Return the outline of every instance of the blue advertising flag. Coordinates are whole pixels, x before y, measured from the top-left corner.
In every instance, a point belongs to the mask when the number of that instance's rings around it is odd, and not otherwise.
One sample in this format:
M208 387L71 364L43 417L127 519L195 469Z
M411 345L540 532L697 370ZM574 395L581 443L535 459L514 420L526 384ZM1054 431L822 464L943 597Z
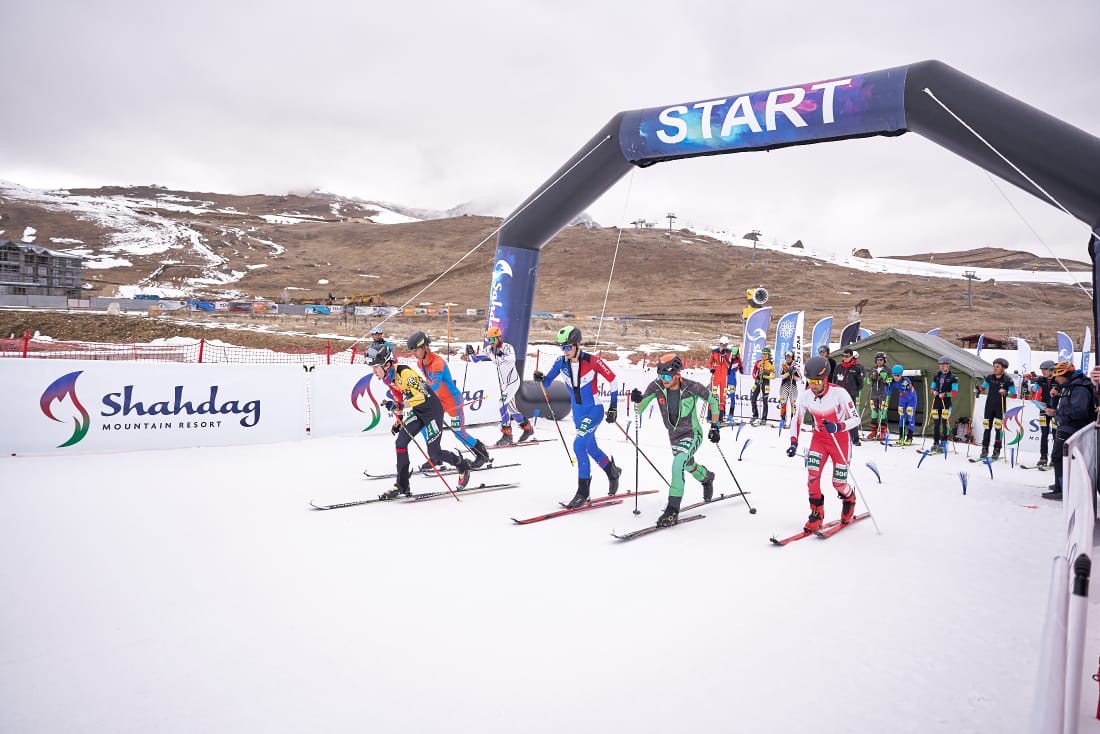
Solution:
M840 346L843 348L857 341L859 337L860 323L862 323L858 320L846 325L842 332Z
M1082 349L1080 367L1081 371L1087 374L1089 370L1092 351L1092 341L1091 328L1086 325L1084 339L1082 345Z
M1057 331L1057 361L1067 361L1072 362L1074 350L1071 338L1065 332Z
M938 336L940 332L940 327L935 327L937 328L932 329L927 332L925 332L929 335L931 335Z
M775 340L774 357L778 362L788 351L794 352L795 333L800 312L790 312L782 316L777 325Z
M874 332L868 329L860 327L859 332L859 340L865 339L873 335Z
M984 345L984 333L979 335L976 347L976 356L980 357L980 355Z
M812 352L811 356L817 355L821 346L829 347L833 317L824 317L813 326L811 340Z
M762 350L768 345L767 333L770 324L771 306L755 310L749 317L745 324L742 352L743 358L742 373L747 376L751 376L753 364L760 358Z

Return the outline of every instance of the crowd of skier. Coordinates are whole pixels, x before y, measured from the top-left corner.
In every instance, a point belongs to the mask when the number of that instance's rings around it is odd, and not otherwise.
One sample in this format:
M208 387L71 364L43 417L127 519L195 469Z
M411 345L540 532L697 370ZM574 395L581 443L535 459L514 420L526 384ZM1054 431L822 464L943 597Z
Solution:
M788 350L777 364L766 347L747 371L738 347L722 336L709 354L710 385L687 378L680 354L667 353L656 361L656 377L643 388L633 388L626 397L638 413L655 403L668 435L672 458L667 505L655 524L659 528L678 523L687 474L701 484L704 503L713 501L715 474L695 458L704 438L719 444L723 429L744 415L737 379L744 373L752 382L748 397L751 426L768 424L772 380L779 379L779 429L790 428L787 456L798 456L801 432L812 434L805 455L810 513L802 531L807 534L822 530L826 513L821 481L827 464L831 464L830 481L842 505L837 523L843 526L867 515L855 515L856 497L848 478L853 448L865 441L882 441L905 447L914 443L918 405L925 405L921 437L932 439L929 454L947 452L950 441L975 441L968 418L950 421L960 390L949 356L939 357L937 371L918 383L902 364L889 365L885 352L875 352L872 365L864 369L858 351L848 346L836 362L825 345L803 365L800 355ZM397 472L394 487L379 499L411 496L409 447L419 433L425 440L423 472L439 471L443 463L453 465L459 491L467 486L471 471L491 462L488 447L466 430L462 391L455 383L446 360L432 351L430 337L418 330L405 341L418 369L398 364L393 346L376 327L365 359L389 391L383 404L393 414ZM1067 361L1043 361L1038 374L1023 374L1019 392L1004 358L999 357L974 391L974 405L985 394L979 461L995 462L1003 456L1005 411L1010 400L1029 399L1040 407L1040 456L1037 467L1054 469L1054 481L1042 497L1060 501L1062 492L1061 449L1069 435L1095 419L1100 369L1087 376ZM597 442L596 431L602 422L616 424L619 415L615 373L600 356L584 351L581 329L570 325L558 330L555 342L562 352L544 372L536 369L532 376L553 416L548 389L556 380L565 384L575 431L570 459L577 467L577 493L562 506L567 510L581 510L591 503L593 464L607 476L607 496L616 496L621 470ZM522 383L514 350L497 326L488 328L482 349L467 348L462 360L494 362L500 389L500 436L495 447L514 445L512 422L520 426L519 444L531 442L535 429L515 401ZM441 448L441 437L448 428L462 447L458 453ZM858 410L862 391L868 390L866 420ZM610 393L606 411L598 388L602 379ZM890 430L890 402L895 404L896 435ZM927 390L922 402L917 390Z

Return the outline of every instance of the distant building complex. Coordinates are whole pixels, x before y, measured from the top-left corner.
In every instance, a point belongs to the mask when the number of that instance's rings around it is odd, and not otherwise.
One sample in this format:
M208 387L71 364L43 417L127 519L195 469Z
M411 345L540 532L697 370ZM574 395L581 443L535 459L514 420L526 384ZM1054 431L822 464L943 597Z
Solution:
M81 296L83 258L32 244L0 239L0 295L47 295L77 298Z

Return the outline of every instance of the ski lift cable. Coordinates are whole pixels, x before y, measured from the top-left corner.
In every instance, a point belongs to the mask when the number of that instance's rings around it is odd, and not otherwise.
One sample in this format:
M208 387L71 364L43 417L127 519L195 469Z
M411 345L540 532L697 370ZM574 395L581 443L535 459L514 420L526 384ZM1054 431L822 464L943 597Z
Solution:
M628 181L627 191L625 199L618 232L606 289L597 329L596 337L593 347L598 346L605 316L607 303L615 269L623 231L626 213L629 204L634 175L636 167L631 170L631 174Z

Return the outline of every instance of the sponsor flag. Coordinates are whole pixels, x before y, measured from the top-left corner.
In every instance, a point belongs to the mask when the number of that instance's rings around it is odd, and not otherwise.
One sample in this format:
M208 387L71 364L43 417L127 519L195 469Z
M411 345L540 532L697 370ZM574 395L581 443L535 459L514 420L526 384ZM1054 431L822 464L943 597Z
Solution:
M1065 332L1057 331L1057 361L1073 361L1073 344L1071 339Z
M840 347L842 348L846 347L850 344L855 342L859 339L860 323L862 323L858 320L847 324L842 332Z
M753 365L760 357L763 350L768 344L767 334L770 323L772 307L764 307L753 312L746 321L743 339L742 353L743 357L742 368L742 373L747 376L751 376Z
M812 355L817 355L821 346L829 347L833 317L825 317L818 321L814 326L812 330L811 343Z

